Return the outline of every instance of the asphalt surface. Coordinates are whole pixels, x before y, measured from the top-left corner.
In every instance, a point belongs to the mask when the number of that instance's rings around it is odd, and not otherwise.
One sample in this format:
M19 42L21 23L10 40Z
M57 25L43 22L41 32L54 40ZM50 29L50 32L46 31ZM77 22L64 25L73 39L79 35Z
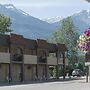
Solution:
M8 85L4 86L2 85L0 86L0 90L90 90L90 83L86 83L85 77L81 78L79 78L75 77L75 79L62 81L48 82L41 83L37 82L39 83L28 84L30 83L26 84L20 84L18 85L19 84L15 85Z

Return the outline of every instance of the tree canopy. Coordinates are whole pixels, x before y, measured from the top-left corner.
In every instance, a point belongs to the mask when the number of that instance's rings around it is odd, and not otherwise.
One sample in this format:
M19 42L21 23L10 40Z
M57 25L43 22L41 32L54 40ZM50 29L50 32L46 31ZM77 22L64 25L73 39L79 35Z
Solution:
M4 34L8 32L9 32L13 31L10 29L11 23L11 22L10 18L9 18L5 16L0 14L0 34Z
M54 32L51 38L51 42L58 43L63 43L67 45L65 46L67 46L69 50L73 48L74 47L76 47L78 37L79 37L78 31L76 30L78 30L74 25L72 20L71 17L69 17L67 18L62 20L60 28Z
M50 42L57 43L63 43L67 46L68 50L68 51L69 56L68 54L69 61L70 63L74 64L77 60L78 53L77 52L76 48L77 40L79 36L78 31L77 30L79 29L74 26L74 25L71 17L69 17L64 19L63 19L61 23L60 28L54 32L50 40Z

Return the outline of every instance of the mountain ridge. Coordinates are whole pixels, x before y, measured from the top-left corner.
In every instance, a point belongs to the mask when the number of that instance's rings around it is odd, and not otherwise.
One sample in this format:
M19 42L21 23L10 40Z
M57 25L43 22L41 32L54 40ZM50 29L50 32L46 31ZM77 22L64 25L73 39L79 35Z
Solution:
M16 8L11 4L5 5L7 4L3 5L0 4L0 13L5 15L6 16L10 17L12 22L11 28L13 31L15 33L24 35L25 37L32 38L44 38L48 37L51 33L52 29L55 29L55 27L48 23L32 16L28 14L23 11Z
M80 34L84 32L84 30L90 27L90 10L83 10L78 12L77 12L71 15L71 17L75 26L76 27L80 30L78 31L79 33ZM59 23L63 20L59 20L61 21L55 22L55 21L51 23L54 25L58 28L59 28L61 23ZM63 19L65 19L64 17ZM66 16L66 18L67 18L67 17ZM48 22L49 22L49 21L48 20Z
M44 20L36 18L21 10L16 8L14 5L10 4L6 4L4 5L0 4L0 13L5 15L6 16L10 17L12 22L11 28L13 31L13 33L20 34L22 34L24 37L29 38L40 38L44 39L42 38L46 39L52 35L52 31L53 32L58 28L60 27L61 21L61 20L66 19L60 16L46 19L44 19ZM83 33L84 30L90 27L90 10L85 10L77 12L75 14L71 15L71 17L75 26L78 27L79 31L78 31L80 34Z

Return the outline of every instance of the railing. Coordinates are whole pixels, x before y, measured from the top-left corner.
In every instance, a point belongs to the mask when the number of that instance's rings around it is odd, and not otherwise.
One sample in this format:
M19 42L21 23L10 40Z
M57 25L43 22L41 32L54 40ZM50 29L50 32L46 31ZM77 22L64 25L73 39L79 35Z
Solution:
M10 54L8 53L0 52L0 63L10 63Z
M59 64L63 64L63 58L59 58L58 63ZM65 58L65 64L68 65L68 58Z
M37 56L33 55L24 55L24 64L37 64Z
M63 58L59 58L58 60L58 64L63 64Z
M57 65L57 58L55 57L48 57L47 60L48 65Z

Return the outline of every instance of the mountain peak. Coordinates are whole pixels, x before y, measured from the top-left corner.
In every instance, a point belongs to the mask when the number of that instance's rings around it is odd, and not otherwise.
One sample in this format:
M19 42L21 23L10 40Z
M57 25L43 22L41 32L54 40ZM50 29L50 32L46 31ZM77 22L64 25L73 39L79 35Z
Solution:
M90 10L81 10L83 11L79 11L72 15L78 16L79 15L89 15L90 14Z
M52 24L53 23L58 22L64 18L60 16L58 16L56 17L46 18L42 19L42 20Z
M11 28L13 31L13 33L20 34L24 35L24 37L31 38L45 38L49 37L52 31L52 29L53 31L55 27L50 24L39 19L34 17L23 11L17 8L11 4L0 4L0 13L5 15L6 16L10 17L12 24L11 23Z
M15 9L15 6L12 4L5 4L3 5L5 8L14 9Z

